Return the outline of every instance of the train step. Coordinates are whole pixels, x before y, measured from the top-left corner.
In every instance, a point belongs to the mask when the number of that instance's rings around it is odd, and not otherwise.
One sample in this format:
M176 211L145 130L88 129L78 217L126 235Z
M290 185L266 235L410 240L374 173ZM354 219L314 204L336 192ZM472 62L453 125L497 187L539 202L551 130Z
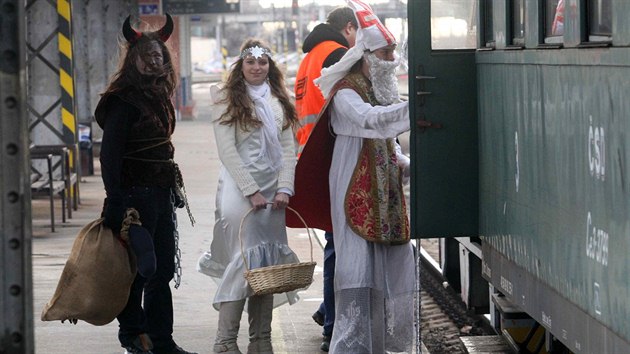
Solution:
M531 317L527 313L521 310L521 309L510 302L503 296L501 296L498 294L492 294L491 297L492 302L495 304L496 308L502 315L503 319L528 319Z
M508 353L510 354L515 353L507 343L504 338L500 335L493 335L491 336L472 336L460 337L460 341L461 341L467 353L473 354L478 353L497 353Z

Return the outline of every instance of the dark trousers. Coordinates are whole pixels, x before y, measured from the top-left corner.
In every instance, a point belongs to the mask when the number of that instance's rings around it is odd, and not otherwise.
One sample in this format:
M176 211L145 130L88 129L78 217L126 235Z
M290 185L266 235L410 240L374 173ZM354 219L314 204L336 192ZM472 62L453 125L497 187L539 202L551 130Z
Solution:
M130 344L138 334L147 333L150 337L155 347L167 347L173 345L172 333L173 329L173 311L171 290L169 284L174 275L174 269L175 244L174 237L175 225L173 204L171 198L171 189L156 187L133 187L128 190L125 200L125 206L135 208L139 213L142 226L146 228L152 236L156 255L156 273L148 279L137 274L131 289L127 305L118 316L119 326L119 340L123 346ZM141 306L144 298L144 308Z
M322 302L318 311L324 314L323 336L332 336L335 318L334 284L335 264L336 255L334 247L333 234L332 232L326 232L325 234L326 244L324 248L324 258L323 281L323 285L324 301Z

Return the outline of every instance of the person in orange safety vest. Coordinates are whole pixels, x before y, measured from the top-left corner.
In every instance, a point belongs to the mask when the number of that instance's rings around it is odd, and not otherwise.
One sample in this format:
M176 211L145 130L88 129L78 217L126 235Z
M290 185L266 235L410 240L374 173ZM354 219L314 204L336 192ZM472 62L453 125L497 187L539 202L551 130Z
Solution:
M298 157L311 132L318 115L324 103L324 98L319 88L312 82L321 75L321 69L330 66L340 60L347 50L354 45L357 26L357 21L351 9L347 7L338 7L331 11L327 18L327 22L317 25L304 41L303 50L306 55L300 64L295 83L295 103L300 127L297 132L297 138L299 146Z
M326 23L318 24L306 38L303 45L303 51L306 55L300 64L296 78L295 87L295 103L299 124L299 128L296 134L299 149L298 158L315 124L325 100L320 90L312 81L321 76L321 70L338 62L350 47L354 46L358 24L353 11L350 7L337 7L328 14ZM320 347L322 351L328 352L335 317L334 292L334 282L335 254L332 230L325 230L326 244L324 250L324 300L312 317L319 325L323 326L323 340Z

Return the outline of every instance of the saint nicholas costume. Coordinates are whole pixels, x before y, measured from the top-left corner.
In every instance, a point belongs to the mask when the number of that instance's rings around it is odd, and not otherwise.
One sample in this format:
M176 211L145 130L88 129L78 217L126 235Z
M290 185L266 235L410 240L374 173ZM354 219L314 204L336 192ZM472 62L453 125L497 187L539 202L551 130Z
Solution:
M408 101L382 106L376 99L369 79L362 72L350 71L350 67L363 58L364 53L393 44L393 37L376 17L369 6L358 0L348 0L348 5L354 9L359 25L356 45L348 51L338 63L322 71L322 77L316 81L326 98L326 104L298 162L296 169L295 196L289 205L298 210L310 226L325 229L331 226L335 236L336 261L335 288L336 317L330 348L331 353L408 353L412 352L414 333L414 313L408 309L413 308L415 292L415 263L412 246L409 242L409 226L402 186L402 174L401 161L408 166L408 159L400 151L395 140L398 135L410 129ZM327 217L321 210L325 199L329 200L331 210ZM297 221L287 214L287 226L299 227ZM320 179L322 173L328 173L328 179ZM319 210L311 210L310 205L317 205Z

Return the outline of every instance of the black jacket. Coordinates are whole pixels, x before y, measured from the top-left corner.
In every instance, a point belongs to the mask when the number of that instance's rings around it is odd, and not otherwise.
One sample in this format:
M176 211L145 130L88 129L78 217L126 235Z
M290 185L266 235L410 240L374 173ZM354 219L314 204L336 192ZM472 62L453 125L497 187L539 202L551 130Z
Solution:
M329 56L323 61L323 68L330 66L339 61L344 54L346 53L349 46L348 42L342 34L334 29L328 23L323 23L316 26L310 34L305 38L302 49L304 53L307 53L320 43L326 41L334 41L347 48L339 48L329 54Z
M135 186L156 186L168 188L175 186L175 173L172 161L174 154L174 147L169 140L174 130L175 124L174 110L170 101L162 102L150 99L132 89L128 89L123 92L108 94L102 97L96 109L95 116L98 124L104 129L100 158L102 175L108 199L121 199L123 190Z

